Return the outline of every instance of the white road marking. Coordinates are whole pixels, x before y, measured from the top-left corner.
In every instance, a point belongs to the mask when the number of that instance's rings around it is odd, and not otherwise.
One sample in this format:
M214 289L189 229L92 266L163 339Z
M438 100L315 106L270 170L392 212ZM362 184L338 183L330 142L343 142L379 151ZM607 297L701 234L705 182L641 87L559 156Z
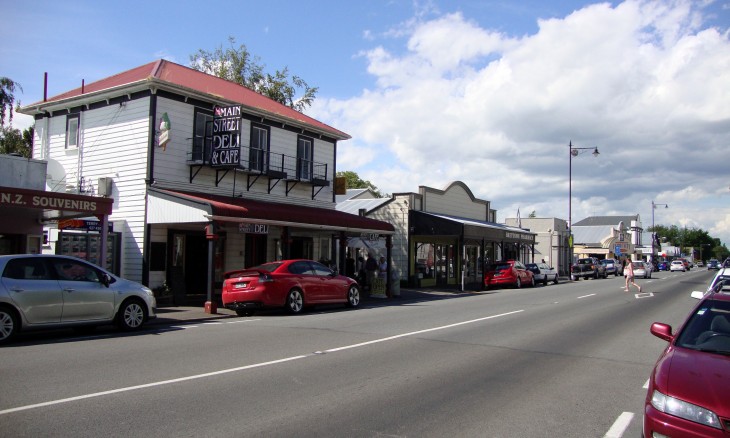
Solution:
M577 299L580 299L588 297L595 296L596 294L594 293L592 294L590 294L582 296L577 297Z
M643 389L648 389L649 385L649 380L648 378L643 387Z
M604 438L620 438L632 420L634 416L634 414L630 412L623 412L616 420L612 426L609 430L604 436Z
M322 354L356 348L397 339L409 336L446 329L523 312L523 310L509 312L428 329L411 332L370 341L316 352L306 355L302 355L265 362L237 367L206 373L179 378L161 381L87 394L7 409L0 411L0 415L5 415L11 413L87 399L108 395L166 385L204 378L278 364ZM178 328L198 327L191 324L191 326L178 326Z

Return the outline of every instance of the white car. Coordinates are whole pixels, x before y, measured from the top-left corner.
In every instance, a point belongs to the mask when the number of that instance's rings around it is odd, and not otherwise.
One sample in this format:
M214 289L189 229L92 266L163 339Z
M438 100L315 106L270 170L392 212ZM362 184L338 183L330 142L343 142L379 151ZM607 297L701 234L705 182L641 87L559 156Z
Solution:
M635 279L640 277L645 278L651 278L652 270L651 265L645 262L641 261L632 262L634 273Z
M678 260L673 260L670 265L670 272L676 271L680 271L685 272L686 270L685 264L682 261Z
M556 269L550 266L545 263L530 263L525 265L527 269L534 273L533 274L536 283L542 282L546 286L549 281L553 282L555 284L559 283L558 273Z

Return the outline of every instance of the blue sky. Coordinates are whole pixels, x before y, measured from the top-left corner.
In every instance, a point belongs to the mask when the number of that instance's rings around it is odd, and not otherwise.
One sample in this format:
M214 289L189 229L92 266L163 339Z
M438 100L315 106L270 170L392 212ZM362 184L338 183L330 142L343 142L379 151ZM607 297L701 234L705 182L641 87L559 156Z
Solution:
M588 1L400 1L293 1L241 2L57 1L24 2L0 0L3 16L0 31L0 74L20 83L23 90L16 95L26 105L43 99L43 74L47 71L49 96L161 58L185 65L198 49L213 50L233 36L272 71L286 67L320 90L308 114L353 136L338 147L338 170L353 170L387 193L417 191L420 185L443 188L456 179L465 182L478 198L490 200L500 219L534 211L537 216L568 218L568 145L599 148L599 158L584 154L572 159L573 223L587 216L640 214L645 228L652 224L652 202L670 205L654 212L656 224L698 227L730 244L730 8L730 0L592 2ZM25 129L32 121L18 114L12 124Z

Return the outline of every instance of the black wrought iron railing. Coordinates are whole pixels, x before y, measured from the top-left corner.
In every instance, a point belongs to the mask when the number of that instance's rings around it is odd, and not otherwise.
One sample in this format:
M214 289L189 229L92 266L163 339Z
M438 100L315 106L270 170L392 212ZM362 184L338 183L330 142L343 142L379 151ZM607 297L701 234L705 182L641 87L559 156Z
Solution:
M267 174L283 179L311 182L317 185L327 185L329 181L327 175L328 165L324 163L319 163L304 158L275 153L260 149L244 146L240 148L240 160L238 165L235 169L251 173ZM212 154L212 146L209 141L202 145L194 142L192 151L188 153L187 160L188 165L195 166L212 166L211 158Z

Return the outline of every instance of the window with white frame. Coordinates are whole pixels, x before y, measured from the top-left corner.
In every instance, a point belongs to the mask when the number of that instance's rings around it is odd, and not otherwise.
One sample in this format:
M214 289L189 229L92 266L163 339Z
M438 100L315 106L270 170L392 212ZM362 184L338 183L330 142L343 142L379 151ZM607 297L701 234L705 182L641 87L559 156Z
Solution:
M79 139L79 114L73 114L67 116L66 123L66 148L77 148Z
M313 158L313 139L299 135L298 139L297 152L297 178L303 180L312 180Z
M249 168L258 171L263 171L267 170L266 164L268 155L269 145L269 128L263 125L251 124L251 137L249 153Z

